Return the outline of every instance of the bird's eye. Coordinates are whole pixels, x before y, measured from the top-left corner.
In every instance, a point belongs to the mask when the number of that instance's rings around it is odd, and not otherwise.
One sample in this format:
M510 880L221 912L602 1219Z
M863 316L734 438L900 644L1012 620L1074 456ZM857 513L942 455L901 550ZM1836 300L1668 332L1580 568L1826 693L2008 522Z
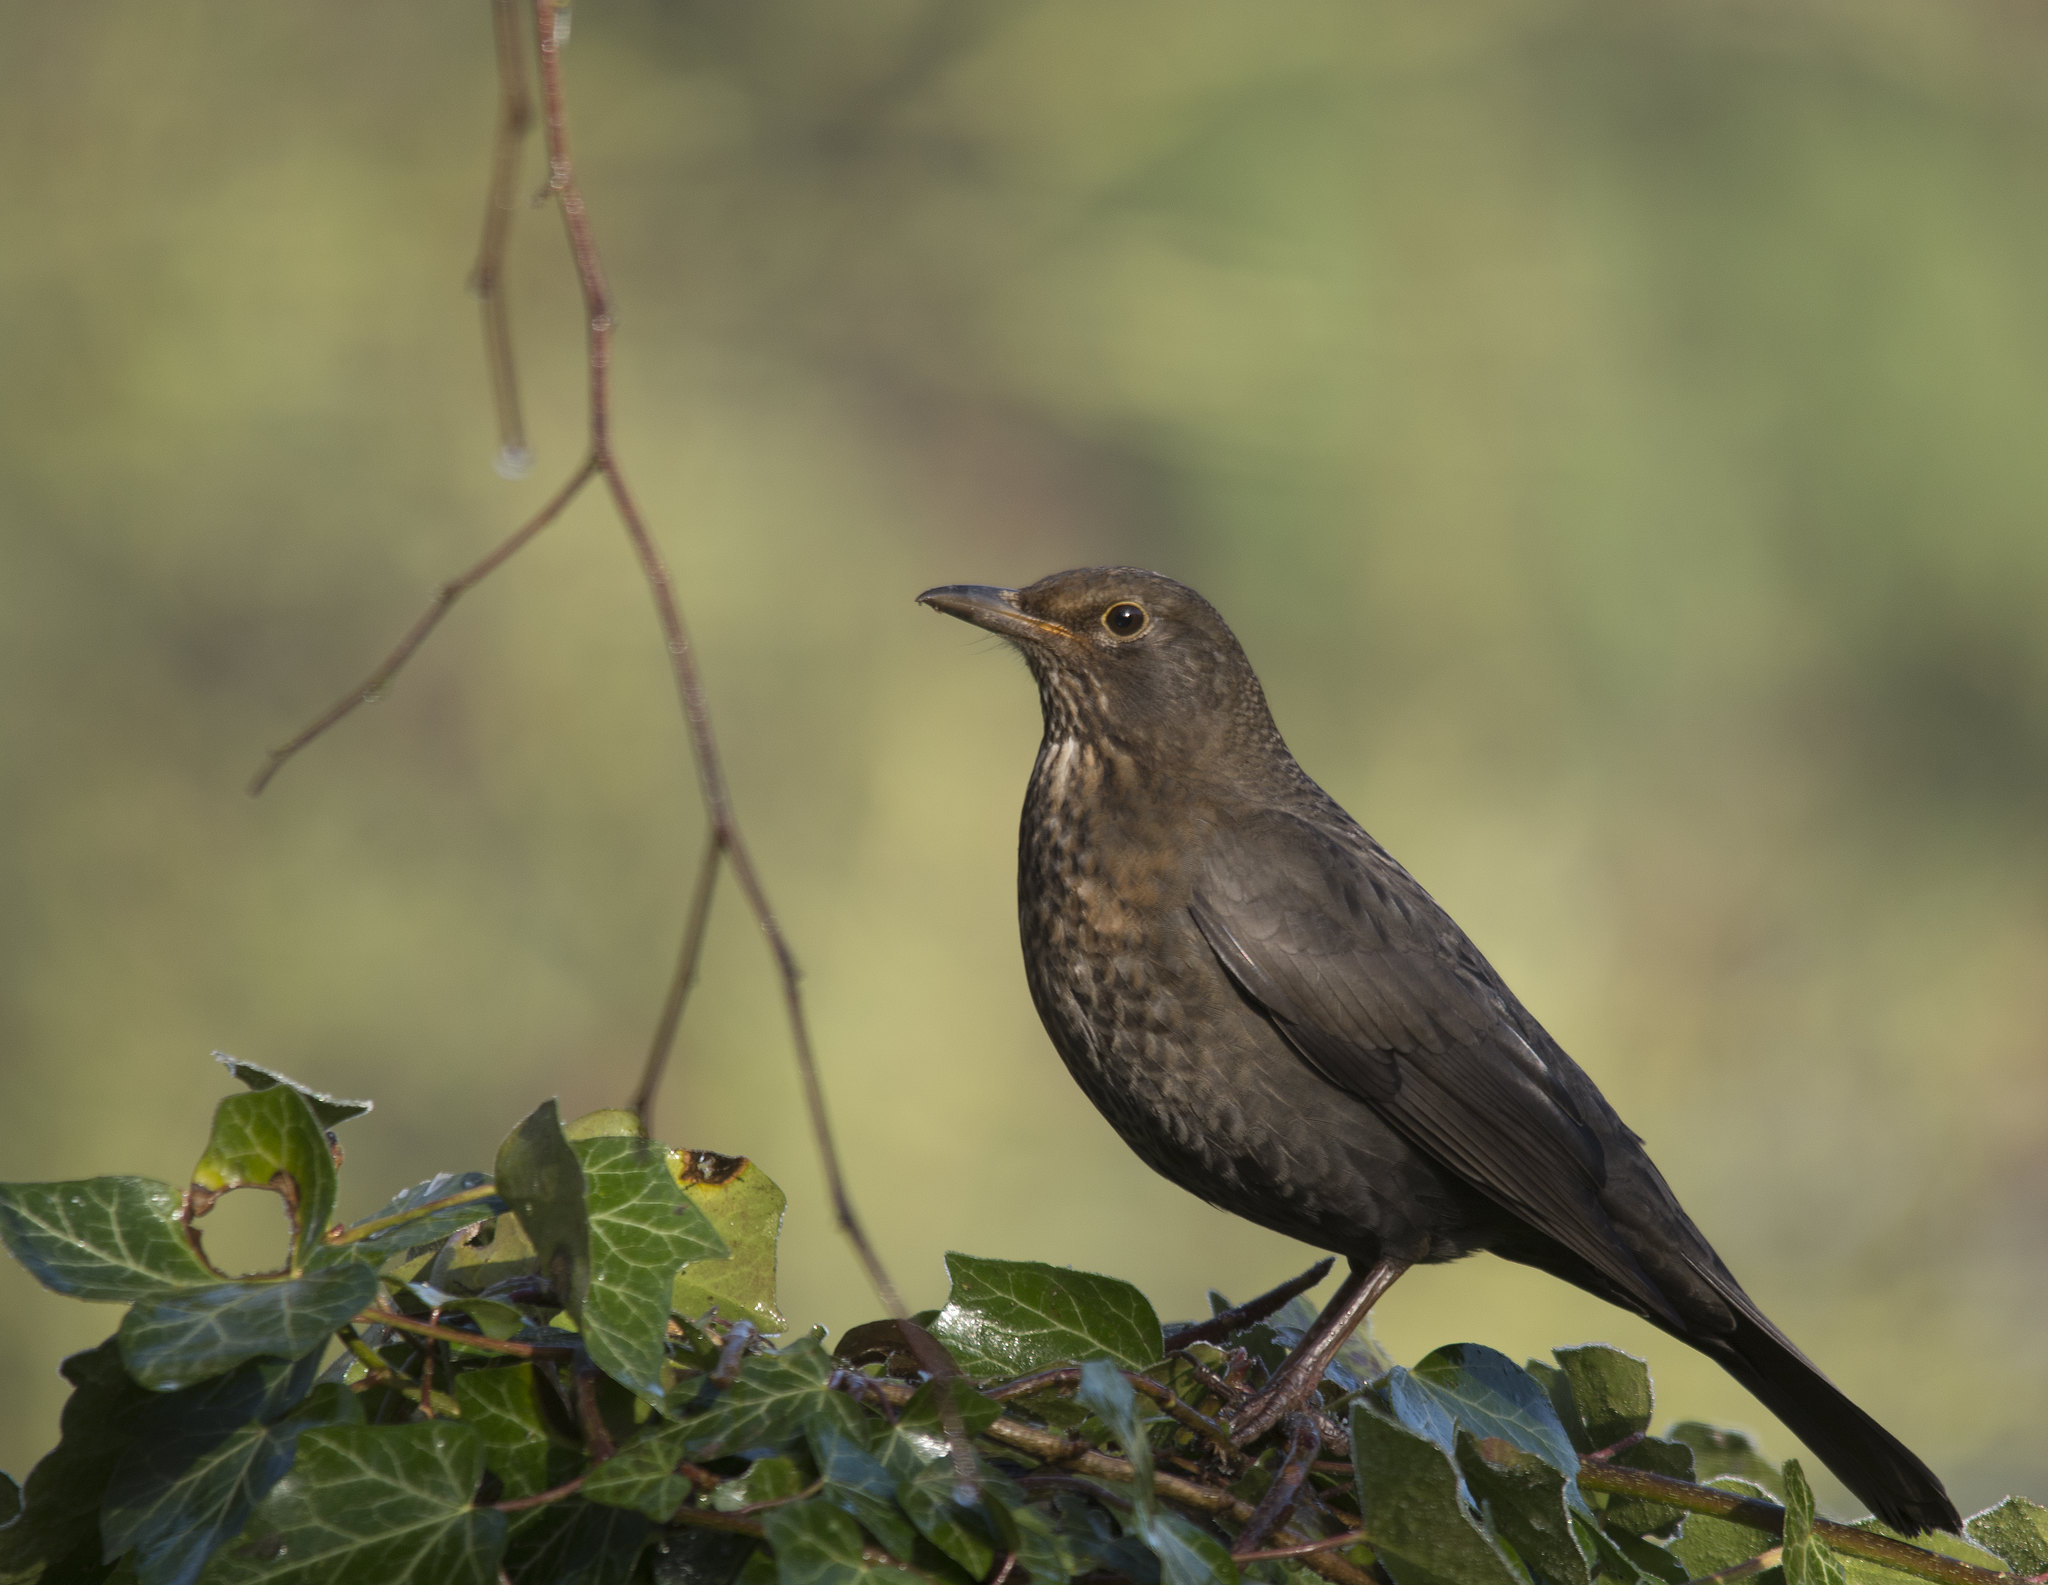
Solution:
M1119 602L1109 607L1103 614L1102 623L1107 631L1117 638L1132 638L1145 630L1149 623L1149 618L1142 606L1129 602Z

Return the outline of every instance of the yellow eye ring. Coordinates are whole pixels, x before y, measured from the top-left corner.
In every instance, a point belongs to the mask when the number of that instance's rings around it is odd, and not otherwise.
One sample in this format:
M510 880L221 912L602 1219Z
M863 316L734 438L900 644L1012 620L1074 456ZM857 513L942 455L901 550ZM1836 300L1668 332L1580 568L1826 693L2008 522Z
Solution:
M1119 601L1108 607L1101 617L1102 626L1114 637L1120 639L1132 639L1143 633L1149 625L1149 616L1142 606L1130 601Z

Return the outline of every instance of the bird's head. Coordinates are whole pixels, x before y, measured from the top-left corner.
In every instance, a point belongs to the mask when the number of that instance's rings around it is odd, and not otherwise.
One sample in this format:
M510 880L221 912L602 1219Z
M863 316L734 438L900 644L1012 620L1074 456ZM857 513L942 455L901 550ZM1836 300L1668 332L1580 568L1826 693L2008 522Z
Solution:
M929 589L918 602L1003 636L1021 651L1039 684L1048 736L1107 736L1137 747L1170 740L1186 751L1215 750L1224 738L1273 737L1271 719L1259 684L1235 636L1217 611L1193 589L1153 572L1126 566L1059 572L1021 589L960 585Z

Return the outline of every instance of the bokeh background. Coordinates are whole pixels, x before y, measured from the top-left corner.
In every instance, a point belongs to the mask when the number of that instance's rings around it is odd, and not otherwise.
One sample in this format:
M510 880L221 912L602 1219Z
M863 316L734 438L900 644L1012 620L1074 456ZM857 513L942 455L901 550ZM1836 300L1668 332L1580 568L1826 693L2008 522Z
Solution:
M1012 913L1014 823L1038 728L1027 676L997 645L911 605L918 589L1128 559L1194 582L1236 623L1302 761L1438 894L1615 1100L1765 1307L1976 1505L2048 1476L2048 12L2033 0L1275 0L1269 4L599 0L577 10L569 56L576 148L619 300L619 439L687 601L747 831L798 950L857 1197L912 1303L940 1303L948 1247L1122 1273L1176 1316L1291 1275L1309 1253L1192 1202L1131 1159L1059 1070L1023 991ZM457 611L395 691L248 800L259 756L359 675L447 577L532 509L579 454L580 332L554 215L523 215L510 267L537 467L500 480L473 305L465 297L494 109L485 6L6 5L0 91L9 192L0 274L0 1176L185 1175L222 1087L216 1047L380 1106L349 1130L348 1212L438 1168L486 1165L503 1130L549 1092L574 1113L628 1093L668 970L702 822L648 602L614 523L593 496ZM828 1222L763 951L728 895L660 1118L670 1142L754 1155L789 1188L784 1294L793 1320L841 1328L877 1310ZM1486 1259L1412 1274L1381 1307L1378 1336L1400 1358L1466 1338L1525 1354L1601 1337L1648 1353L1665 1409L1786 1435L1714 1368L1562 1284ZM60 1354L98 1339L117 1315L51 1297L0 1268L0 1463L20 1474L54 1437Z

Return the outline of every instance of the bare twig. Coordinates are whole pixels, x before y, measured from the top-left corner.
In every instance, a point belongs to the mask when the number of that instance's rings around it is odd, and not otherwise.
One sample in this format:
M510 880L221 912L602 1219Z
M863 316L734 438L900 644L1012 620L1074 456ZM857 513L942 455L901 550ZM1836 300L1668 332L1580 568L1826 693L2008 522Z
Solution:
M548 170L544 193L560 207L585 316L588 449L584 460L543 510L470 570L441 589L426 612L366 681L269 756L250 789L259 793L289 759L388 686L456 600L557 518L590 479L601 475L651 595L687 728L709 827L710 856L728 866L775 962L808 1115L837 1225L852 1246L870 1283L903 1332L922 1369L933 1380L959 1483L978 1490L978 1467L950 1386L957 1372L937 1342L909 1323L909 1313L854 1208L832 1132L802 998L798 967L738 826L700 673L670 575L612 445L612 340L615 324L609 287L570 148L562 59L564 36L557 0L532 0L540 89L540 116ZM484 245L479 262L486 304L498 301L504 232L491 224L526 119L524 67L518 51L500 30L501 111ZM703 933L686 930L684 948L657 1026L655 1050L665 1056L695 969ZM652 1113L661 1064L652 1056L635 1105L644 1120ZM697 892L708 899L716 868L708 861L700 870ZM515 0L494 0L500 24Z
M699 865L679 956L656 1026L641 1080L630 1106L640 1120L642 1133L651 1137L653 1105L671 1055L684 1007L696 977L724 848L715 828L709 835Z
M1233 1543L1232 1554L1240 1558L1257 1549L1274 1527L1289 1516L1321 1448L1321 1438L1311 1416L1298 1414L1290 1417L1290 1443L1285 1459L1274 1480Z
M1315 1553L1369 1543L1369 1534L1363 1529L1294 1545L1232 1553L1237 1562L1304 1557Z
M586 459L542 509L464 573L442 586L417 622L367 678L287 742L270 752L248 789L252 796L260 795L287 762L361 706L378 700L458 599L503 564L558 517L600 468L595 457Z
M1733 1582L1778 1566L1782 1562L1783 1547L1775 1547L1725 1569L1688 1581L1686 1585L1729 1585Z
M1196 1342L1221 1342L1240 1330L1275 1313L1297 1296L1309 1290L1326 1277L1334 1264L1334 1256L1319 1262L1304 1273L1249 1301L1221 1312L1207 1320L1178 1328L1166 1334L1165 1343L1169 1350L1185 1348Z
M586 1471L557 1486L525 1497L498 1501L487 1506L501 1512L514 1512L541 1506L576 1494L590 1473Z
M523 57L518 0L492 0L492 19L500 88L500 109L478 256L468 284L480 303L483 335L499 441L496 469L506 477L522 477L530 463L514 363L509 312L504 290L504 266L512 222L518 209L518 159L532 124L532 104Z
M379 1325L485 1351L502 1353L521 1358L570 1358L577 1352L572 1347L522 1343L498 1339L416 1319L394 1311L371 1309L358 1313L352 1320L358 1325Z
M1732 1521L1771 1535L1783 1536L1785 1513L1778 1505L1651 1472L1581 1459L1578 1477L1581 1487L1622 1495L1639 1497ZM1818 1518L1813 1521L1814 1534L1832 1549L1945 1585L2013 1585L2013 1575L1988 1570L1879 1534Z
M331 1229L323 1240L330 1245L344 1245L362 1240L397 1226L426 1217L450 1206L473 1203L496 1197L495 1184L487 1183L433 1201L423 1202L403 1211L350 1226Z

